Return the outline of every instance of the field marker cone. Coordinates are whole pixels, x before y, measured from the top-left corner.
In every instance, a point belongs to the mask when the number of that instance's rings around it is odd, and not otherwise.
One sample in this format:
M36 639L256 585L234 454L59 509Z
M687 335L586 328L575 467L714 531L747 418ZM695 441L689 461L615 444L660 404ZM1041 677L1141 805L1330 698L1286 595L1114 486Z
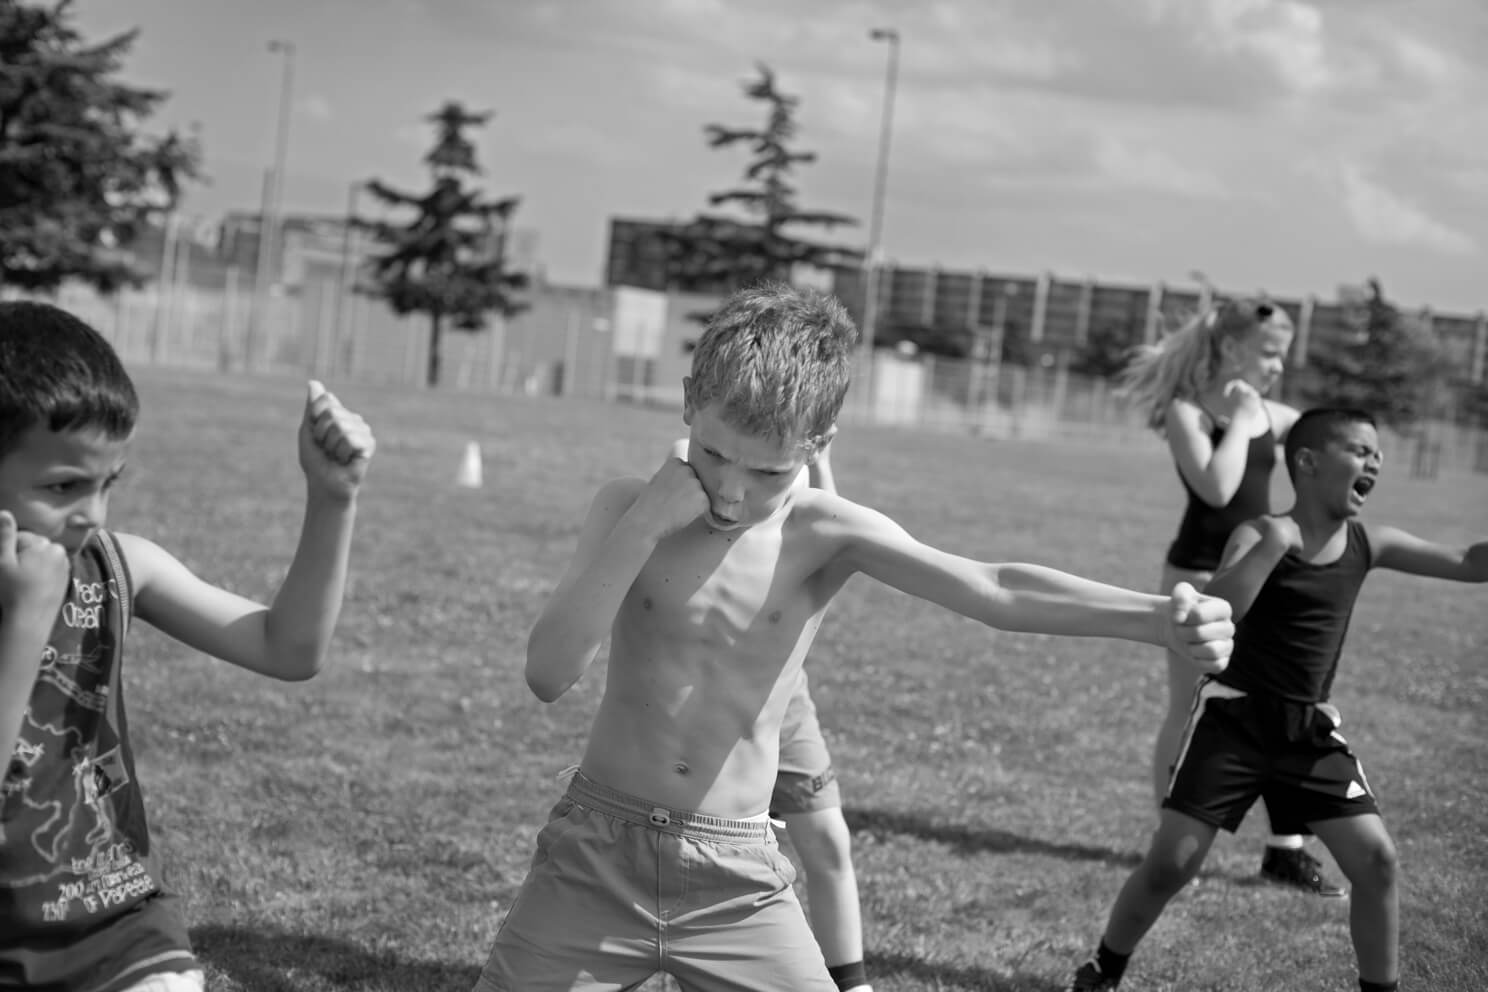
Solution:
M471 441L466 444L455 482L457 486L464 488L479 489L483 484L482 456L479 444L475 441Z

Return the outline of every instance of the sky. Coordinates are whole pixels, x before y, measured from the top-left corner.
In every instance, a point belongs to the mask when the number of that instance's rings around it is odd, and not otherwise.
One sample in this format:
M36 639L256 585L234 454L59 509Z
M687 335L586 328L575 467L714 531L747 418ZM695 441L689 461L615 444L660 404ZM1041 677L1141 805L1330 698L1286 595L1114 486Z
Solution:
M799 98L797 146L819 157L796 172L801 207L847 213L861 222L833 237L862 246L867 242L891 48L869 30L892 27L900 39L882 227L882 256L901 265L1192 287L1201 276L1223 290L1332 298L1340 285L1378 276L1392 300L1458 314L1488 309L1488 34L1484 0L239 0L74 0L74 25L91 41L135 27L140 33L120 78L170 92L148 128L197 129L211 183L191 190L184 208L205 218L257 207L274 156L285 56L267 47L276 38L294 44L284 207L291 211L344 213L353 183L372 177L414 191L428 181L421 159L435 132L425 117L451 98L492 116L474 136L490 197L521 196L515 222L537 233L539 258L553 283L600 284L609 218L684 219L706 209L707 194L737 186L748 158L744 148L708 149L705 125L760 126L764 113L741 89L766 64L782 90Z

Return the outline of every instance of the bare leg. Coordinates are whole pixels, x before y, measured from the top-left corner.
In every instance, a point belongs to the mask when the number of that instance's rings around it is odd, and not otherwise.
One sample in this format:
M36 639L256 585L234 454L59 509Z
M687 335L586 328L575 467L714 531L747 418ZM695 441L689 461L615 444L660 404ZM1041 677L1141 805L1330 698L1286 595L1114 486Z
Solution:
M1167 708L1156 739L1152 772L1155 802L1159 810L1166 795L1173 768L1176 763L1200 674L1195 665L1173 652L1166 652L1168 692Z
M863 961L864 956L859 892L850 853L851 842L850 833L840 807L784 815L790 840L802 862L804 871L809 915L813 931L829 967Z
M1124 884L1111 911L1103 939L1109 949L1123 955L1129 955L1157 920L1168 903L1198 873L1217 833L1217 829L1176 811L1165 809L1146 856Z
M1399 912L1397 878L1398 861L1396 847L1377 813L1316 822L1309 825L1326 846L1351 884L1350 929L1361 978L1372 982L1387 983L1398 980Z

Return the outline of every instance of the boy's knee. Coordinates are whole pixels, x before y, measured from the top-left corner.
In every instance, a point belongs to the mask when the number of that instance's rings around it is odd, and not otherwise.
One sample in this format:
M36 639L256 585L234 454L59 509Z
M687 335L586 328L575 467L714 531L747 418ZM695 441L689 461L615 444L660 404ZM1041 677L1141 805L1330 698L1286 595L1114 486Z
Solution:
M843 871L851 867L851 835L844 818L836 811L836 815L819 815L804 817L790 822L789 836L808 872L814 871L821 872Z
M1398 852L1392 841L1387 838L1382 838L1371 844L1361 861L1362 867L1366 875L1365 879L1350 879L1355 885L1370 884L1382 888L1392 886L1396 883L1398 871Z
M1176 857L1154 857L1150 854L1141 867L1140 872L1144 883L1151 893L1165 897L1170 897L1184 888L1197 873L1201 861L1196 859L1183 859Z

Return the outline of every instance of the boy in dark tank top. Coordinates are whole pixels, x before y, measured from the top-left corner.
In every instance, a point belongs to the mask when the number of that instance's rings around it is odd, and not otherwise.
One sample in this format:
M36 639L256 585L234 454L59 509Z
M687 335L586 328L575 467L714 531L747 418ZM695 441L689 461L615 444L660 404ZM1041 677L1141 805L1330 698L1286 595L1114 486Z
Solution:
M1233 532L1208 592L1230 601L1238 628L1230 666L1199 684L1157 833L1144 860L1123 885L1095 956L1076 972L1070 990L1117 989L1129 957L1171 899L1197 874L1219 829L1233 832L1257 798L1321 838L1352 884L1351 928L1362 992L1396 990L1399 978L1397 856L1361 765L1338 730L1340 717L1328 700L1356 597L1371 567L1466 582L1488 582L1488 539L1462 549L1427 541L1392 527L1365 524L1356 518L1379 477L1381 458L1376 423L1362 410L1320 409L1304 412L1286 437L1285 458L1297 498L1288 513L1248 520Z

